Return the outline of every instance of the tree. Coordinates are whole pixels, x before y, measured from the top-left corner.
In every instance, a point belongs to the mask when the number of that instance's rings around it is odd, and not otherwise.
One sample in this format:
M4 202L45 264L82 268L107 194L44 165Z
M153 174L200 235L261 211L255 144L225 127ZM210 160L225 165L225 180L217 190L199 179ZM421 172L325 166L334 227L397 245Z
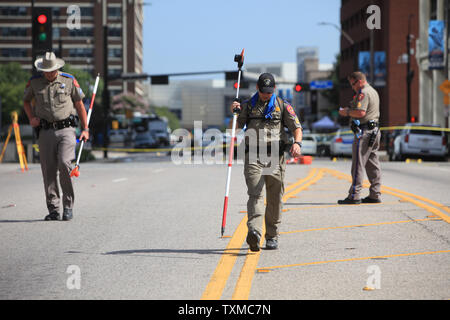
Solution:
M149 110L149 105L142 99L131 93L125 93L119 94L113 97L111 111L115 114L124 114L128 111L135 112L147 113Z
M20 116L23 109L23 97L25 88L27 83L30 78L30 75L27 71L23 70L20 64L16 62L5 64L0 64L0 95L2 107L1 111L2 113L2 124L6 125L11 123L11 112L17 111ZM26 122L28 124L27 118L22 115L18 121L22 123Z
M169 107L156 107L156 106L151 108L154 110L155 114L161 118L167 118L169 127L173 130L180 128L180 122L176 114L172 112L167 108Z

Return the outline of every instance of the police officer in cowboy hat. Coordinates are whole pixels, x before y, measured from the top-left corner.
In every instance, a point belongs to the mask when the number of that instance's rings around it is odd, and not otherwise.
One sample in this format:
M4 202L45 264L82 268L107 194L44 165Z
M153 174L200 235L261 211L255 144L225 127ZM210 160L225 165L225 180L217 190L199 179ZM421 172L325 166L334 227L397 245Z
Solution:
M36 70L43 72L35 76L31 77L26 86L24 94L24 109L32 127L38 129L38 139L41 168L43 176L47 207L49 213L44 220L59 220L59 216L61 197L57 179L59 171L59 181L62 190L63 220L69 220L73 218L74 190L70 175L71 169L71 161L75 158L76 135L75 130L80 120L82 130L80 140L89 140L89 134L86 111L82 100L84 95L77 81L73 75L59 71L64 65L64 60L56 58L54 52L46 52L44 56L35 61Z
M257 156L253 157L251 143L247 149L245 159L244 172L249 198L247 203L248 221L248 228L247 241L251 251L260 251L259 243L262 233L262 224L264 219L266 230L265 235L266 243L266 249L272 250L278 248L279 225L281 221L282 199L284 192L285 161L284 156L284 144L287 139L284 129L285 126L293 133L295 142L289 150L293 157L299 157L301 153L302 127L291 105L278 97L274 92L276 87L273 75L269 73L262 73L259 78L256 86L257 91L252 98L242 104L235 101L231 106L231 110L241 109L236 125L241 128L247 125L247 132L253 130L258 137L256 150ZM272 150L271 161L276 157L277 163L269 165L275 169L269 174L264 174L265 170L268 166L262 156L261 149L268 151L270 147L279 144L279 150ZM263 191L264 185L266 189L267 204L264 209ZM265 149L262 143L267 144Z

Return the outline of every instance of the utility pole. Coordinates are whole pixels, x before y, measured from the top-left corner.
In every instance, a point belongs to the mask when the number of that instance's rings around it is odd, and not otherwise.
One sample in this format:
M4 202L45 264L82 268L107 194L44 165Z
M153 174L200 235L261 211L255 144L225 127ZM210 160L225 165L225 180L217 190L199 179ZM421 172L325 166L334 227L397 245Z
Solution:
M406 40L407 41L406 45L407 45L406 51L407 55L407 61L406 65L407 71L406 69L407 75L406 79L407 83L407 117L406 122L410 122L411 120L411 87L412 81L414 77L414 70L411 70L411 41L413 37L411 33L411 20L413 16L412 14L409 15L408 28L408 32Z
M103 98L103 109L104 113L103 132L103 141L104 155L104 159L108 159L108 153L107 149L109 144L108 128L109 110L109 101L108 78L108 28L107 21L108 17L107 10L107 1L103 0L103 77L104 81Z

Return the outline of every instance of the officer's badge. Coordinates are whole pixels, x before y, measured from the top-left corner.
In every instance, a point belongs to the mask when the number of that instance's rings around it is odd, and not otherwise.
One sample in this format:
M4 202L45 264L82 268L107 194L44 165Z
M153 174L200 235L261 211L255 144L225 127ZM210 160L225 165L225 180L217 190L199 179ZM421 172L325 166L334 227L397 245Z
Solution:
M280 112L280 108L277 106L276 105L275 110L276 112Z
M361 108L362 106L361 102L359 102L357 106L357 108Z
M292 107L291 105L287 105L287 106L286 108L290 115L295 116L296 116L295 112Z

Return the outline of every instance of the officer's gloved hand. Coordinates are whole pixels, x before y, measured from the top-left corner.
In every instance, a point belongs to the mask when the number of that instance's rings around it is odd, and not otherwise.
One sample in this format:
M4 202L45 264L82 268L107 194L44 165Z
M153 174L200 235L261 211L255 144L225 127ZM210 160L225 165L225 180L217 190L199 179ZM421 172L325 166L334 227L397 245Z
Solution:
M234 113L240 113L241 109L240 100L236 101L236 100L232 103L231 108L231 112Z

